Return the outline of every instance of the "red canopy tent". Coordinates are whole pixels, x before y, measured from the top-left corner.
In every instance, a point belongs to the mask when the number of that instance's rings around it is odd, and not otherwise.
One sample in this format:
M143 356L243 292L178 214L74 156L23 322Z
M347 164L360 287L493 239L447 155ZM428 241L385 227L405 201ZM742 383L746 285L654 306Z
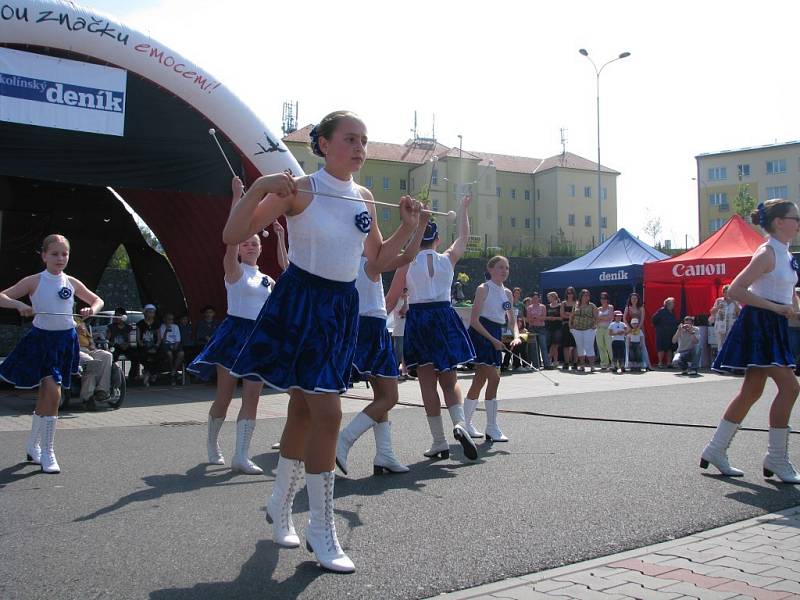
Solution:
M731 282L749 262L757 247L764 242L764 238L745 222L741 216L735 214L725 225L712 236L696 247L679 256L644 264L644 302L651 317L660 307L668 296L676 299L675 311L677 316L707 314L715 299L720 296L722 286ZM645 324L646 337L651 358L655 356L655 332L649 317Z

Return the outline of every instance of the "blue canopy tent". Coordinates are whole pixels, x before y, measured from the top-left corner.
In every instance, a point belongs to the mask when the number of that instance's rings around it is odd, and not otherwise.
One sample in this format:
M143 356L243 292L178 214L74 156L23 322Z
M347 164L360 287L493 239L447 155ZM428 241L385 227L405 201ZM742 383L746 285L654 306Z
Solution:
M602 244L586 254L564 265L541 273L539 281L539 287L543 295L542 302L546 302L545 294L554 289L563 300L565 287L572 286L578 291L584 287L592 293L592 302L599 303L599 291L608 291L610 298L610 302L617 307L622 307L627 301L628 295L634 290L641 294L643 278L643 263L669 258L669 257L633 236L623 227Z

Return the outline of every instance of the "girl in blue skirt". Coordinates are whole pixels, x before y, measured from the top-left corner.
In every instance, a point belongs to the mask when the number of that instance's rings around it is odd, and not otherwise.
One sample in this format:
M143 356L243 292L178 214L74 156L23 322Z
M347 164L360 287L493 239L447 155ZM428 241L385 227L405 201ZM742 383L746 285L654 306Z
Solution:
M20 341L11 353L0 366L0 378L22 389L38 388L38 396L27 446L28 460L41 465L44 473L59 473L60 469L54 453L54 438L62 386L70 388L72 375L79 371L79 345L72 314L75 296L90 305L81 309L80 314L86 318L102 309L103 301L78 280L64 273L70 254L70 244L63 235L51 234L43 240L41 255L46 269L38 274L29 276L0 293L0 307L14 309L24 317L34 316L33 327ZM16 299L26 296L30 298L32 307Z
M291 519L292 500L302 483L304 468L309 500L310 517L305 543L325 569L341 572L354 572L354 566L339 544L334 523L333 500L335 457L341 414L340 394L346 390L353 360L357 332L358 298L355 283L362 254L380 270L397 255L418 225L419 203L406 196L400 199L399 208L402 223L399 230L385 242L374 223L375 212L370 191L354 182L352 175L360 170L366 158L367 132L365 124L353 113L339 110L326 116L311 132L313 153L325 158L325 167L313 174L295 180L286 172L258 178L232 211L222 235L226 244L239 244L282 215L286 215L290 265L275 286L269 300L261 310L251 334L231 368L232 374L262 381L276 389L289 391L290 398L273 489L266 507L266 518L273 523L273 539L282 546L293 547L300 544ZM370 204L318 195L314 192L364 198Z
M437 385L441 386L445 403L453 423L453 434L470 460L477 460L477 447L464 426L465 416L456 369L457 365L470 362L475 358L474 349L462 321L451 305L450 295L455 265L465 252L469 234L468 209L471 197L465 195L458 210L459 236L443 254L436 251L439 240L437 225L433 222L428 223L419 254L408 267L397 270L391 288L396 291L386 298L389 305L396 301L399 290L408 287L410 301L404 337L404 357L408 368L416 367L426 413L432 437L432 445L423 455L427 457L449 458L449 445L445 437Z
M398 361L394 352L391 335L386 327L387 313L381 274L373 268L366 258L362 257L356 284L359 297L359 321L358 334L353 364L353 379L368 380L373 391L373 401L354 417L352 421L340 432L336 452L336 462L346 476L348 472L347 460L350 449L357 439L371 428L375 437L376 453L373 463L373 473L379 475L385 472L400 473L410 471L394 455L391 438L391 424L388 420L388 413L398 402ZM416 257L428 221L429 213L421 215L416 234L403 254L385 269L391 271L409 263Z
M700 466L705 469L711 463L725 476L740 477L744 472L731 466L727 456L727 449L740 425L752 406L762 395L767 378L772 378L779 390L770 408L768 452L763 461L764 477L776 476L786 483L800 483L800 476L788 458L789 418L800 388L794 372L795 360L789 344L787 318L798 313L798 299L795 293L798 264L789 251L789 245L800 229L800 216L796 205L789 200L777 199L761 203L751 216L752 222L761 226L769 235L767 241L759 247L748 265L733 281L728 292L730 298L745 305L732 327L713 364L715 370L745 372L741 390L729 404L712 439L702 452Z
M257 316L269 296L274 280L259 270L257 262L262 250L260 236L256 234L240 244L227 246L223 261L227 299L227 315L205 347L189 366L188 370L207 382L216 373L216 397L209 411L207 434L208 462L213 464L225 465L218 438L238 380L230 374L230 369L253 328ZM260 474L264 471L249 458L249 446L255 429L257 408L263 383L259 381L243 380L242 401L236 424L236 441L234 458L231 463L232 470L248 474ZM273 224L277 235L279 265L283 270L288 266L282 228L277 222ZM232 179L232 208L240 200L243 190L242 182L237 176Z
M475 350L476 357L474 363L476 369L472 384L464 401L465 422L467 430L472 437L479 438L484 436L470 421L478 404L481 390L486 384L486 390L484 395L486 414L485 436L488 442L507 442L508 438L502 432L497 424L498 401L497 392L500 380L500 367L502 363L502 352L505 348L502 339L502 329L506 323L512 324L513 338L510 344L511 349L522 343L519 333L517 321L514 317L512 292L503 285L508 277L510 269L509 261L504 256L495 256L488 261L487 268L490 279L478 286L471 314L469 335Z

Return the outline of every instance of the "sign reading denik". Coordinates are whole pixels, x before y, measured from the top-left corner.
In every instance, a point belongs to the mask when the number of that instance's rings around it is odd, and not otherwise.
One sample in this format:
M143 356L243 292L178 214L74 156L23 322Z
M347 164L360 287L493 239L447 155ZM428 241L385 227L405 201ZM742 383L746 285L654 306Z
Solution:
M120 136L124 135L124 120L127 74L124 70L46 56L4 48L0 48L0 120L17 123Z

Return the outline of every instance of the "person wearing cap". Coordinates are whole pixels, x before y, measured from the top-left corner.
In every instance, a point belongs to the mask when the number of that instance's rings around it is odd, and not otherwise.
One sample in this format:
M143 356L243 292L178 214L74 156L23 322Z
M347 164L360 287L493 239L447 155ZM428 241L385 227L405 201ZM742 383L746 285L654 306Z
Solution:
M626 336L628 329L627 325L623 321L623 312L619 310L615 310L613 314L613 320L608 326L608 331L611 342L612 357L611 364L611 370L619 374L623 373L625 368Z
M630 327L626 335L627 343L627 365L631 370L639 368L642 373L646 371L643 360L643 344L644 338L639 319L635 317L630 320Z
M137 324L137 338L138 358L142 368L142 382L146 387L155 382L158 374L158 370L163 356L160 351L159 324L156 318L156 305L147 303L143 308L144 319Z
M628 367L630 368L646 370L650 362L645 339L645 333L641 326L645 322L646 314L645 307L641 304L641 300L638 293L632 292L629 296L625 309L623 311L623 321L632 329L632 320L637 318L638 326L641 355L639 361L634 362L630 354L630 349L628 352Z
M700 353L700 343L699 329L694 326L694 317L688 315L684 317L683 322L677 329L672 338L672 342L677 344L677 351L672 362L680 369L682 375L692 374L697 376Z
M117 307L114 312L115 318L113 318L111 324L106 330L106 334L109 345L113 350L113 361L119 360L120 355L128 355L130 352L130 335L132 328L125 318L128 312L122 307Z

